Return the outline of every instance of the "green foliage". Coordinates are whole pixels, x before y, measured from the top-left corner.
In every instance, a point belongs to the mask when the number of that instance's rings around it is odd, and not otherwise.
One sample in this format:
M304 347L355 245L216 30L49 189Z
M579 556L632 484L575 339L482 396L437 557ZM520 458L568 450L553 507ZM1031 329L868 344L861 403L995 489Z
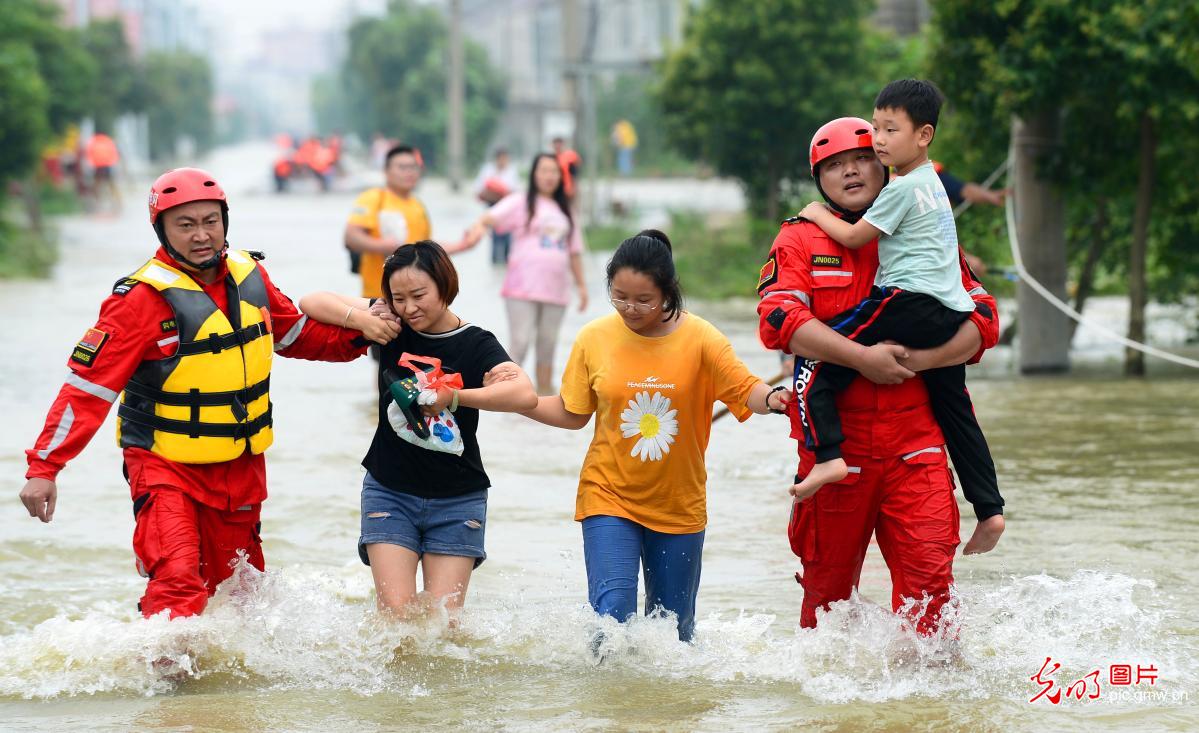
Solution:
M706 2L690 14L682 43L664 60L657 96L672 143L684 154L710 162L719 173L737 178L745 185L753 214L775 219L781 182L808 178L807 145L816 128L833 117L869 111L860 107L864 78L869 78L870 56L853 52L869 33L862 20L874 5L868 0L842 0L836 3L816 3L803 0L723 0Z
M319 80L316 86L317 117L324 133L346 122L365 140L378 131L420 148L428 166L440 167L445 156L447 119L446 88L448 68L448 28L438 9L406 0L392 1L386 17L358 19L348 30L348 55L340 74L339 89ZM482 161L504 105L504 83L491 68L483 48L464 40L465 92L465 126L468 162Z
M146 87L149 91L146 110L149 123L150 156L157 160L174 154L177 139L182 135L191 138L200 152L210 149L214 140L214 122L211 104L213 93L212 74L207 62L201 57L185 52L153 52L146 55L142 65L145 70Z
M654 98L655 82L648 74L624 74L617 77L609 84L601 87L597 95L596 110L598 149L607 151L600 161L600 169L609 173L615 171L615 149L611 142L611 131L617 121L626 118L634 127L639 138L634 160L639 175L694 174L696 166L670 147L664 126L663 115Z
M3 184L30 170L38 159L40 146L48 133L47 103L49 91L39 73L33 49L26 45L10 41L0 42L0 138L5 142L0 147L0 196L3 195Z
M35 76L40 77L48 92L46 102L47 133L61 133L66 126L83 115L87 90L94 81L95 65L80 43L79 32L59 26L59 9L52 4L35 0L8 0L4 5L4 21L0 26L0 43L16 43L32 49L36 63Z
M92 22L82 32L83 46L97 65L97 75L87 94L83 98L87 100L87 109L99 131L111 133L116 119L124 113L141 111L147 107L150 94L145 78L140 68L133 58L125 38L122 24L119 19Z
M1199 118L1199 4L1183 0L1006 0L998 3L975 0L935 0L930 72L950 98L949 130L938 130L935 155L962 177L978 179L1007 154L1010 117L1051 109L1060 113L1063 144L1056 155L1041 161L1042 174L1060 185L1066 198L1068 246L1072 261L1078 264L1094 236L1098 202L1105 203L1108 221L1098 234L1106 243L1099 274L1100 283L1122 282L1126 272L1138 173L1138 123L1145 114L1154 120L1160 142L1156 154L1161 182L1156 188L1150 231L1148 276L1157 297L1172 298L1199 290L1199 198L1188 183L1172 180L1174 170L1192 170L1199 162L1199 138L1187 133ZM972 241L959 222L964 246ZM989 211L976 219L994 218Z
M705 300L719 300L733 297L754 298L760 270L766 259L766 253L779 228L773 221L759 220L741 216L722 221L714 221L694 212L672 214L670 231L677 270L685 295L690 298Z
M33 0L9 0L4 7L4 19L0 26L0 138L4 143L0 148L0 198L7 182L28 173L38 159L40 150L52 135L62 132L85 109L81 99L94 76L94 66L79 44L78 33L58 26L58 9L50 4Z
M48 276L58 257L58 247L56 238L46 233L39 233L14 226L6 221L8 217L0 216L0 278L43 278Z

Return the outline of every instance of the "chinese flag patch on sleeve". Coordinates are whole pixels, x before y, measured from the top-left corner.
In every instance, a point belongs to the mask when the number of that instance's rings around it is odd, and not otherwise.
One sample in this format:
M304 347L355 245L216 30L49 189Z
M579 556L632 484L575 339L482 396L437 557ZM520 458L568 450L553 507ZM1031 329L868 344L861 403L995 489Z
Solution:
M759 293L766 287L777 282L777 267L775 258L773 255L761 269L759 281L757 288Z
M108 333L96 328L89 328L83 337L77 344L71 357L71 361L86 367L92 366L96 358L109 338Z

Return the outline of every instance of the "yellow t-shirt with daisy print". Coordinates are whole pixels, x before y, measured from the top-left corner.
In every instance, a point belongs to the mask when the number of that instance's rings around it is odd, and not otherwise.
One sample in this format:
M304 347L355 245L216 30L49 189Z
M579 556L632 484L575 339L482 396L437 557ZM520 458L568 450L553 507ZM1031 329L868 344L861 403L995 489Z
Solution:
M702 531L707 524L705 454L711 429L713 403L723 401L738 419L744 421L751 412L744 406L753 387L761 381L737 358L727 338L709 323L688 313L673 333L660 337L645 337L631 331L615 313L589 323L579 332L562 378L561 396L569 413L596 415L594 435L582 467L576 503L576 521L599 515L621 516L658 532L679 534Z

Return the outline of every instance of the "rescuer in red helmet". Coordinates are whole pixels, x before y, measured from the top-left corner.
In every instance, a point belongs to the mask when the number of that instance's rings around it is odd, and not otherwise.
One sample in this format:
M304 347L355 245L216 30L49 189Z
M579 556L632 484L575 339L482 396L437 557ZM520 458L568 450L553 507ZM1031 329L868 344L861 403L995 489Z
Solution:
M978 307L950 342L926 352L891 344L859 345L823 323L868 296L879 265L876 240L857 250L838 244L812 222L796 217L784 221L759 279L759 334L766 347L852 368L860 374L836 399L844 437L842 452L850 473L793 507L788 532L792 549L801 559L804 573L796 575L803 588L801 626L816 626L816 610L848 598L857 584L871 535L875 536L891 574L893 608L898 610L914 598L912 622L925 634L935 630L952 581L952 563L959 540L960 519L940 428L933 414L925 384L915 374L926 369L975 361L999 339L996 303L962 260L963 285ZM874 153L871 123L848 116L831 121L817 131L810 146L811 173L824 199L841 218L855 222L869 207L888 180L887 170ZM798 484L816 461L806 446L795 401L788 405L793 437L799 438ZM794 387L798 392L808 375L796 373Z
M151 187L148 218L161 243L155 255L115 285L100 309L99 318L75 346L67 364L69 372L33 448L26 452L29 466L21 498L30 515L48 523L55 514L58 472L87 445L119 397L117 429L136 519L133 546L139 572L150 580L138 606L145 617L167 610L171 617L200 614L219 583L231 575L231 563L241 551L255 568L264 568L260 536L260 509L266 494L264 452L273 440L269 378L273 354L313 360L348 361L364 353L367 343L357 331L310 322L272 282L261 264L262 253L229 249L226 239L229 219L226 195L209 172L183 167L163 174Z

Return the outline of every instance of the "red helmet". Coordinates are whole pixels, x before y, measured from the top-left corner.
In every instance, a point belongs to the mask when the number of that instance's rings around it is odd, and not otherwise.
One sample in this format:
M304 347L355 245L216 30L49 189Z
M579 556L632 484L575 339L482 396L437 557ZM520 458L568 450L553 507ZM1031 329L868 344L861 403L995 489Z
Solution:
M811 142L810 151L811 174L815 179L817 165L824 160L845 151L862 148L873 148L872 124L858 117L843 117L828 122L817 130Z
M170 208L195 201L212 200L220 202L223 213L227 214L228 207L225 193L210 173L197 168L178 168L167 172L160 176L152 185L149 197L149 212L151 225L156 224L160 214Z

